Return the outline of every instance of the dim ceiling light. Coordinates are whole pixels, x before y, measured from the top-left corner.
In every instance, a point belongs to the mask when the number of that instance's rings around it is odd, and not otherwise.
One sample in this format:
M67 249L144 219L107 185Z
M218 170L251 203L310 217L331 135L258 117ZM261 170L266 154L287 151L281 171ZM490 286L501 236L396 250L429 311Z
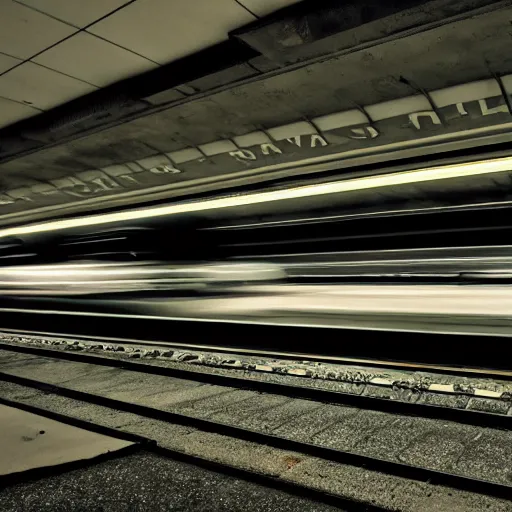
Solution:
M510 171L512 170L512 158L497 159L401 172L377 176L372 176L327 183L302 186L287 189L191 202L141 209L47 222L38 224L9 228L0 231L0 237L15 236L73 228L101 225L118 222L139 220L164 216L260 204L270 202L297 199L325 195L411 184Z

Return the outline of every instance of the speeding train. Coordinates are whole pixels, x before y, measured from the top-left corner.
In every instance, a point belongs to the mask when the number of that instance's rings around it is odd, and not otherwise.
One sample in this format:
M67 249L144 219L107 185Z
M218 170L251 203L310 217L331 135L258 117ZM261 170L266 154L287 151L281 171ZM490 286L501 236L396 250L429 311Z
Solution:
M0 239L0 295L84 295L108 293L160 292L184 290L209 292L246 284L283 283L404 282L451 282L463 278L511 280L512 274L512 247L506 243L512 233L512 227L503 208L497 216L496 209L483 207L471 211L436 208L414 210L398 210L378 213L372 212L346 215L342 212L304 213L282 216L243 218L206 222L188 218L180 223L162 221L80 230L67 230L35 236Z

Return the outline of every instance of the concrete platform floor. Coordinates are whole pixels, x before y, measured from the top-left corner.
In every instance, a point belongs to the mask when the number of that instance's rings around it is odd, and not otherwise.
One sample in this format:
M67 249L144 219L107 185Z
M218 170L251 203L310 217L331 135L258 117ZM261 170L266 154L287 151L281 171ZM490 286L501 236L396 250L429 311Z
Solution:
M0 510L7 512L101 511L106 512L143 511L206 512L274 512L294 512L298 511L317 512L333 512L340 509L201 468L145 452L135 454L32 482L22 483L0 491Z

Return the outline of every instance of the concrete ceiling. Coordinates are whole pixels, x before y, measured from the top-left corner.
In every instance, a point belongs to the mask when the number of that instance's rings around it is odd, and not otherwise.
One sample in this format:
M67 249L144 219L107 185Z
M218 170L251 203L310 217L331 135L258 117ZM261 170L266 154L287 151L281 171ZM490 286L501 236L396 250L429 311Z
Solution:
M512 10L510 0L400 0L384 5L375 0L318 3L308 0L263 19L258 18L294 2L253 0L188 1L185 7L164 0L136 0L128 3L91 1L86 12L76 0L0 0L6 14L22 9L39 19L38 34L25 42L20 19L4 16L0 22L9 25L0 35L0 63L0 117L6 125L44 110L42 114L0 130L0 226L191 197L280 180L287 183L309 179L327 179L384 172L385 166L402 159L405 166L418 165L418 158L443 158L441 152L481 150L483 145L512 144L512 57L508 56ZM61 29L43 31L41 18ZM500 185L499 192L508 194L507 185ZM475 158L466 152L461 159Z
M228 39L230 31L252 22L265 15L296 2L292 0L190 0L183 2L164 0L0 0L0 128L30 117L121 80L156 68Z

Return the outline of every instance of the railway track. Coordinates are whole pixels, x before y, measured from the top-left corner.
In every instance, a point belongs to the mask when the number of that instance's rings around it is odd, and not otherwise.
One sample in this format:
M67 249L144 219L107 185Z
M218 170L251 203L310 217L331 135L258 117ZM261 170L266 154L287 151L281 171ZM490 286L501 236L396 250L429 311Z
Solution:
M407 364L425 365L434 370L436 366L447 372L451 368L472 368L475 372L492 370L506 379L510 369L508 343L510 335L510 319L504 318L499 321L502 334L485 334L450 332L428 332L429 325L424 325L424 330L388 328L384 329L361 325L357 327L298 325L260 321L201 318L186 318L144 315L122 312L125 307L121 301L112 301L110 311L101 313L104 304L91 304L89 310L66 310L54 311L47 309L48 304L35 301L20 308L11 303L10 307L0 308L0 324L4 330L15 329L28 324L31 332L46 332L58 335L71 335L79 338L134 339L147 343L170 344L179 343L185 346L222 347L224 351L247 352L257 348L266 354L277 353L325 360L342 357L361 365L366 360L386 361L388 365ZM312 338L315 342L312 351Z
M360 385L358 392L320 382L283 374L271 376L234 368L209 368L158 358L135 360L124 354L110 355L73 350L72 341L50 346L33 336L33 342L10 340L0 344L0 396L3 402L46 414L89 422L150 440L169 455L193 459L196 463L215 464L225 471L239 471L247 478L257 478L269 485L283 485L293 492L314 491L316 498L350 509L418 510L418 503L433 500L475 500L483 507L505 511L512 491L510 457L507 451L512 441L512 417L508 414L461 407L462 391L455 393L455 406L439 405L419 393L413 402L368 394ZM384 480L407 493L407 501L399 489L394 495L378 492ZM363 493L353 491L354 474L362 482L375 482ZM349 479L343 484L333 473L346 475ZM470 400L490 401L489 397L473 396ZM497 456L495 446L504 452Z
M92 348L116 345L126 347L144 347L148 350L159 349L163 351L170 350L175 350L205 353L239 356L245 356L254 358L273 359L296 361L306 359L311 362L347 365L355 365L363 367L376 367L384 369L392 369L456 375L472 378L472 377L493 378L505 380L512 380L512 370L483 367L475 367L456 365L451 366L447 365L420 363L422 362L381 359L375 359L370 356L364 357L346 357L342 355L322 355L304 352L282 352L278 350L224 346L220 344L212 345L197 343L182 343L174 341L156 341L114 337L81 335L52 332L2 328L0 332L0 337L4 334L20 337L34 337L46 340L66 340L85 344Z

